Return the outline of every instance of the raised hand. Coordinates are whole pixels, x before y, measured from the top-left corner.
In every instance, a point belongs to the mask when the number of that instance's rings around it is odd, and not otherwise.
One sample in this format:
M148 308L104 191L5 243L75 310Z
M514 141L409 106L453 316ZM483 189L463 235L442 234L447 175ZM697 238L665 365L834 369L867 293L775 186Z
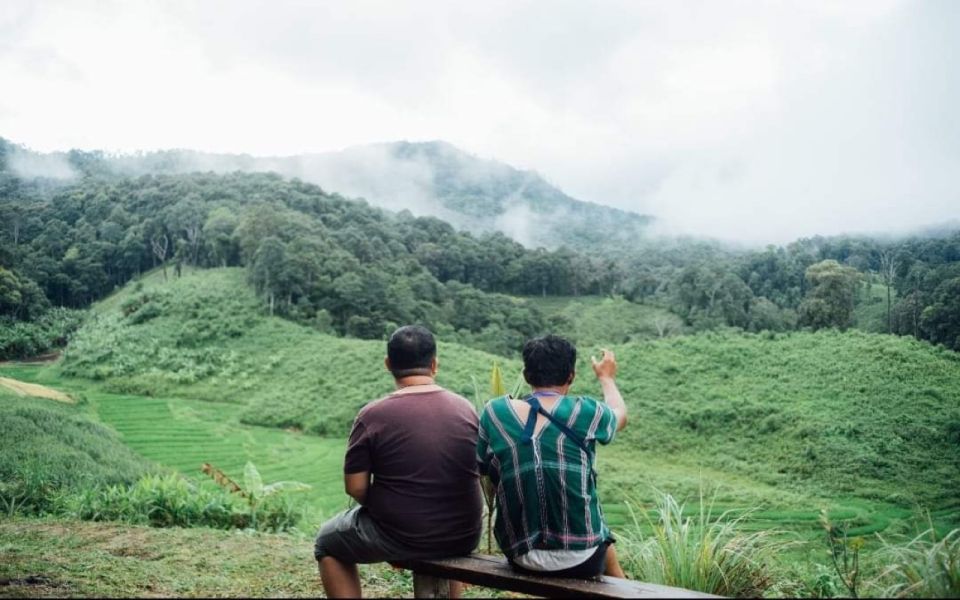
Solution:
M596 357L591 356L592 366L595 373L598 378L615 378L617 370L617 365L613 351L602 349L602 356L600 361L597 361Z

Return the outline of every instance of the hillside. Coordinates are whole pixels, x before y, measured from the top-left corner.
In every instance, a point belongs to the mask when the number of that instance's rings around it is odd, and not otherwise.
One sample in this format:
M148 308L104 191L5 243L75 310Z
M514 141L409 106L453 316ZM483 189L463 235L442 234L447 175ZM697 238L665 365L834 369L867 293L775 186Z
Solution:
M158 271L95 305L92 318L75 335L63 358L63 374L101 381L104 389L112 392L150 396L176 396L240 405L242 422L302 430L316 434L345 436L358 409L366 402L390 391L392 383L383 366L384 342L335 337L280 318L265 315L252 290L245 283L243 269L186 270L183 276L165 281ZM472 399L475 393L474 377L483 382L494 361L508 362L501 358L444 341L440 335L440 383Z
M722 473L736 473L775 488L827 492L833 495L867 498L904 506L952 507L953 519L960 519L956 490L960 488L960 354L908 339L852 331L845 333L827 331L816 333L763 334L713 333L631 344L620 348L622 390L636 416L624 439L634 451L674 457L678 462L698 464Z
M606 487L613 499L652 482L687 480L705 468L713 481L751 488L746 497L770 500L789 492L798 498L849 497L906 507L921 505L957 518L956 490L960 483L960 355L910 339L852 331L824 333L755 334L716 332L615 345L621 365L619 382L632 410L631 425L619 443L604 452L616 466L610 477L625 484ZM117 393L200 399L224 403L244 423L290 428L341 438L364 402L389 390L391 381L382 368L383 342L332 337L261 313L237 269L191 271L167 284L156 274L97 305L96 316L79 331L64 358L62 374L96 379L105 390ZM511 383L520 365L454 344L440 344L440 382L471 399L483 399L490 366L498 359ZM587 361L595 346L583 346L575 392L597 394ZM155 305L151 318L135 323L136 312L124 318L119 310L130 298L151 297L139 310Z

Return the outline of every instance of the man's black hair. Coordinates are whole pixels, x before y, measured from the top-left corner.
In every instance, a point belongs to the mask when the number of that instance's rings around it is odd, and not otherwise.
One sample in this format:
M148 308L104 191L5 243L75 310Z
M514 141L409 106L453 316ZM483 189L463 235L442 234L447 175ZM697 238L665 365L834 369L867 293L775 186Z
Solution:
M567 384L575 370L576 358L576 349L574 345L564 338L554 335L548 335L529 340L525 344L522 351L524 366L524 376L527 382L533 387L560 386Z
M424 327L417 325L402 326L392 333L387 344L387 356L389 360L392 374L397 378L415 375L429 375L432 362L436 354L436 343L434 337L430 331Z

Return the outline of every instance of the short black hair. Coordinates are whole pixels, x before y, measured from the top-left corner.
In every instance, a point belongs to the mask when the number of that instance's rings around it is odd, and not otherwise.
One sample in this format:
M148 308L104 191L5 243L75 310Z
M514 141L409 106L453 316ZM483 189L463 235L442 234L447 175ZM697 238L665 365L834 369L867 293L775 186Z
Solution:
M396 379L413 375L429 375L432 362L436 355L436 344L433 334L423 326L415 325L407 325L399 328L391 335L387 344L387 354L390 364L391 372Z
M524 366L524 376L527 382L534 387L567 385L575 369L577 350L574 345L563 337L552 335L547 335L542 337L534 338L526 342L522 351Z

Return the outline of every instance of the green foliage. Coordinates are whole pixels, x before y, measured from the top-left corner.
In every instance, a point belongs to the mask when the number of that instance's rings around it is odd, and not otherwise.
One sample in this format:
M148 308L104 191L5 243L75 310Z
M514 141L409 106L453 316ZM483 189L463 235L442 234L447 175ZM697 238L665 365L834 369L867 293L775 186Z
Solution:
M469 156L443 143L399 144L383 146L393 161L426 161L435 174L430 187L447 215L475 233L464 233L436 218L390 213L275 173L191 173L186 157L177 153L138 157L117 157L74 151L64 156L82 176L60 185L1 170L0 223L0 313L31 321L51 304L82 308L152 268L173 262L177 278L183 267L243 266L265 311L350 336L379 339L395 324L421 322L437 330L451 328L449 339L503 355L515 354L524 338L543 332L547 325L536 309L503 295L622 295L626 300L666 308L694 330L735 327L757 331L793 330L797 322L815 328L851 325L847 295L824 279L805 281L806 270L827 260L858 273L879 273L896 292L897 306L890 306L887 330L955 346L958 311L946 282L960 278L960 235L950 231L893 242L860 237L814 237L760 251L732 249L713 242L645 238L649 218L575 201L533 174ZM659 319L656 336L679 328L670 320ZM616 342L651 331L618 332ZM256 160L247 157L239 170L251 169ZM516 239L489 230L508 228ZM155 307L136 319L155 317ZM283 160L268 166L284 171ZM218 157L230 165L237 157Z
M34 321L20 321L5 317L0 317L0 360L28 358L43 354L65 346L71 335L79 328L85 317L85 311L65 308L54 308L44 313Z
M941 282L934 291L932 304L923 309L921 316L921 325L931 342L940 343L954 350L960 350L960 276Z
M744 597L759 597L775 583L770 565L786 543L777 541L772 531L746 531L743 515L737 516L728 511L715 516L713 504L700 497L695 519L685 516L684 507L671 495L658 492L652 519L643 507L629 503L632 521L620 536L624 547L618 555L626 572L639 580L725 596Z
M202 526L222 529L235 528L253 528L266 531L282 531L295 527L300 517L298 509L284 498L261 495L255 504L241 500L220 489L199 486L176 474L145 476L132 485L97 486L83 489L62 499L59 513L72 518L95 521L121 521L158 527L189 527Z
M826 511L821 511L821 523L824 528L834 570L841 582L852 598L857 598L862 575L860 563L860 553L865 544L864 537L858 536L848 539L848 530L850 526L846 523L834 524L830 519Z
M0 510L9 513L41 514L52 510L57 496L68 491L81 489L100 484L119 484L133 481L152 469L151 465L131 451L113 432L83 415L77 407L62 405L51 401L14 396L0 390L0 429L4 432L0 440Z
M882 555L888 566L879 578L878 585L879 596L902 598L906 597L927 598L960 598L960 529L954 529L942 537L938 536L936 530L931 528L904 544L894 544L884 540Z
M825 331L814 333L762 334L710 333L614 347L620 365L619 386L636 418L620 437L634 452L684 454L704 468L749 477L781 490L816 490L820 493L858 496L901 505L935 506L951 501L960 485L960 447L950 442L960 400L960 356L913 340L856 332ZM576 393L590 392L589 379L580 377L575 385ZM577 372L590 373L584 358Z
M144 279L141 292L125 289L96 306L90 321L76 334L64 356L63 373L104 382L110 391L154 396L173 395L244 405L242 420L247 423L297 429L324 435L346 435L359 407L391 390L391 379L382 366L385 343L335 337L318 333L315 329L263 314L253 291L244 284L244 271L235 269L186 270L181 278L164 283L159 272ZM440 382L460 393L470 396L476 365L490 365L491 355L447 343L439 331ZM139 323L135 318L155 305L160 314Z
M800 324L812 327L815 330L828 327L835 327L843 330L851 325L859 283L859 274L855 269L843 266L834 260L828 259L810 266L806 271L805 275L811 287L806 297L799 307Z
M662 308L630 302L621 296L611 297L592 297L588 296L572 297L561 296L544 299L529 296L528 301L538 307L547 317L551 332L564 336L580 346L591 346L619 344L635 340L654 339L683 333L686 329L680 317Z

